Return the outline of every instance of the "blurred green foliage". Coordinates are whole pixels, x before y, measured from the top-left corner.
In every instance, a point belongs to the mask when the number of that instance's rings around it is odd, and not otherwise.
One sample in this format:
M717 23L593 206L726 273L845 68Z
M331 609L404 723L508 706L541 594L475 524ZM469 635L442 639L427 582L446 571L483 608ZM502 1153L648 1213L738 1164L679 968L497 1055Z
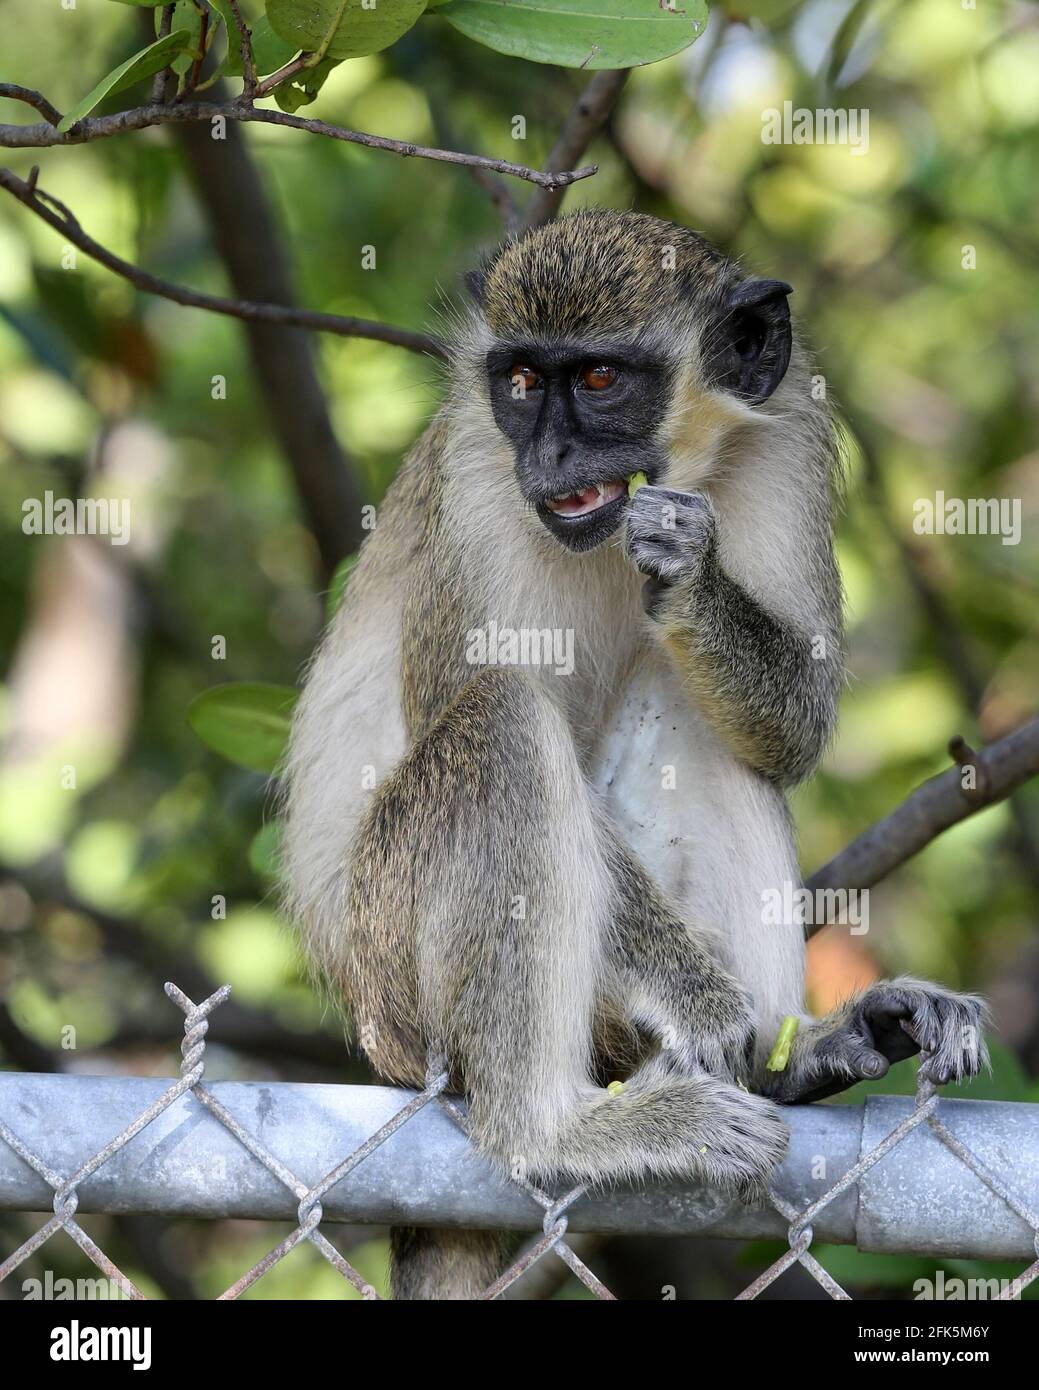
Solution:
M947 737L993 738L1031 713L1037 689L1036 437L1038 367L1039 11L1031 2L963 7L948 0L727 0L693 48L634 73L608 135L591 150L601 172L571 189L567 205L634 206L693 226L764 274L784 277L846 423L849 490L838 542L849 598L849 672L839 735L822 773L794 799L805 870L818 866L945 764ZM70 274L61 239L13 201L0 202L0 627L6 672L0 698L8 751L0 765L0 863L17 876L0 888L0 997L25 1048L4 1042L3 1064L23 1068L34 1045L68 1066L173 1071L160 990L165 963L204 968L294 1037L338 1040L338 1026L300 974L272 896L270 798L263 775L231 766L195 738L187 710L202 691L228 682L295 684L323 623L327 595L315 591L316 551L267 420L238 323L143 296L81 255ZM464 171L264 126L246 131L291 253L303 305L434 330L499 224L485 192ZM870 934L858 942L873 966L993 991L1005 1035L988 1094L1037 1100L1039 973L1034 954L1036 788L951 830L872 896ZM335 66L305 114L408 141L446 144L536 166L543 162L581 83L580 75L500 55L467 39L432 10L392 48ZM67 149L5 152L7 163L67 203L96 240L163 277L219 294L226 284L171 132L152 130ZM80 571L63 568L63 540L21 534L25 498L116 490L98 460L127 428L143 430L129 453L155 465L118 483L120 494L139 485L152 539L123 569L126 604L111 646L72 640L96 629L61 597L86 592ZM440 396L436 366L390 346L323 336L314 343L337 434L352 456L364 501L377 503ZM62 110L142 45L133 8L92 0L44 14L33 0L7 0L4 78L40 89ZM949 496L1022 498L1023 543L1004 547L998 537L916 536L912 503L943 489ZM762 143L762 110L793 105L869 108L869 151ZM278 1238L243 1225L213 1232L197 1225L167 1248L205 1294L228 1282ZM221 1047L219 1014L212 1025L210 1075L335 1077L332 1064ZM255 1297L347 1297L352 1292L319 1261L299 1252L253 1290ZM833 1251L846 1283L906 1293L916 1265ZM54 656L43 698L25 710L24 683L40 645ZM66 879L71 901L25 891L39 873ZM385 1247L372 1241L351 1256L377 1284ZM148 1260L132 1242L119 1249L133 1278L149 1283ZM62 713L89 689L109 694L69 720ZM147 83L99 106L101 112L146 96ZM77 1028L77 1052L61 1054L61 1028ZM3 120L34 120L27 108L4 103ZM362 270L363 247L377 247L377 270ZM905 1066L887 1084L912 1084Z

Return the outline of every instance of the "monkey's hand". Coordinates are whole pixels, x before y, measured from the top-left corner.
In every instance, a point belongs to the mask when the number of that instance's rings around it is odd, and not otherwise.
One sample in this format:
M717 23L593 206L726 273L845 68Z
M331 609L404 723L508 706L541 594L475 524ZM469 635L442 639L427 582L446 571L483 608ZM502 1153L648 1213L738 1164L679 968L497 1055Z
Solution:
M925 1078L939 1085L973 1076L989 1062L983 1034L988 1017L987 1005L977 996L953 993L933 984L906 978L878 983L834 1013L804 1029L795 1039L787 1069L778 1073L764 1072L763 1092L784 1103L808 1103L842 1091L862 1080L875 1080L885 1075L892 1064L924 1051L929 1055L921 1068Z
M629 510L625 541L626 550L638 570L648 578L643 590L643 606L650 617L658 617L669 591L696 583L714 552L716 537L716 517L707 493L678 491L645 484L636 492Z
M771 611L762 597L754 596L724 569L718 541L718 525L711 500L704 491L681 492L646 484L635 492L628 515L625 537L626 552L646 579L641 600L704 716L739 759L761 775L783 786L803 780L816 766L832 730L843 676L837 612L817 626L814 619L800 625Z

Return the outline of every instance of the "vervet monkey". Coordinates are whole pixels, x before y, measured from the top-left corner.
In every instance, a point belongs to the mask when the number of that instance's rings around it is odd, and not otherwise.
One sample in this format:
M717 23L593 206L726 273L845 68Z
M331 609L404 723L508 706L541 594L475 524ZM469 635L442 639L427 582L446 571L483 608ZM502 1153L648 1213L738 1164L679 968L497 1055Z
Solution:
M805 1018L784 1072L763 1067L784 1015L803 1015L803 925L766 923L765 894L801 880L785 790L812 772L832 732L842 680L841 589L832 546L836 453L828 407L811 393L808 359L791 332L786 283L752 278L688 229L637 214L587 210L508 241L471 280L475 301L455 335L447 400L400 470L307 678L290 745L284 859L289 898L311 956L342 1003L377 1074L390 1083L421 1087L430 1046L448 1056L453 1086L468 1099L475 1143L504 1169L564 1182L686 1177L754 1193L767 1184L786 1148L780 1105L830 1094L924 1047L936 1081L974 1074L984 1059L981 1001L908 979L877 985L821 1023ZM402 1229L393 1236L395 1296L473 1298L500 1273L501 1245L488 1233ZM573 636L573 666L513 662L522 642L479 656L487 632Z

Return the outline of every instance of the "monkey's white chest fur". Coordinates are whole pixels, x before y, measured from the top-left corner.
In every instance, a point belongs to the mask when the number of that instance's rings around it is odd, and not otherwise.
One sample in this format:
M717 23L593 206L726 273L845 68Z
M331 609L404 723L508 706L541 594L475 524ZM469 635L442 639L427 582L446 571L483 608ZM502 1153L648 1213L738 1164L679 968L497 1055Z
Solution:
M620 835L690 923L715 935L719 956L753 995L761 1034L769 1038L785 1014L801 1012L803 1005L803 933L799 925L766 923L764 892L800 882L792 831L781 793L734 758L696 709L664 653L650 650L618 697L593 760L591 776Z

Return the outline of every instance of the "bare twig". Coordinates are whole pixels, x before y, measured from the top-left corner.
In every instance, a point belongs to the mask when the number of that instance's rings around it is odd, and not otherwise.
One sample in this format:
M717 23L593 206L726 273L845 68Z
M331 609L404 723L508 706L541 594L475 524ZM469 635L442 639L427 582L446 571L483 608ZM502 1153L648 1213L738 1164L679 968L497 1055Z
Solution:
M628 76L628 69L599 71L587 84L574 106L547 160L546 173L551 174L568 168L583 156L588 146L608 120ZM531 199L522 222L522 230L528 230L552 219L559 209L566 185L543 184Z
M943 831L984 808L1003 800L1039 772L1039 718L1034 718L1020 728L975 753L959 740L953 740L954 754L965 755L976 772L974 789L964 790L961 766L953 767L922 784L896 810L864 832L807 880L809 890L864 889L874 885L925 847ZM823 921L810 926L807 935L813 935L827 923Z
M485 190L493 206L498 213L506 232L511 233L518 229L522 219L522 215L504 179L500 176L488 170L474 168L469 171L476 182Z
M970 773L972 786L963 785L961 780L961 789L964 797L978 801L980 805L987 804L989 788L986 770L983 764L979 763L976 752L962 735L957 734L949 740L948 749L949 753L961 770Z
M316 119L308 119L281 111L255 107L240 99L220 104L195 102L164 104L154 103L105 116L84 118L65 133L58 132L50 122L27 125L0 125L0 148L41 148L81 144L131 131L181 122L212 122L217 119L281 125L345 142L395 153L403 157L421 158L484 170L524 180L546 190L558 190L594 174L598 167L593 165L574 170L558 169L539 171L507 161L451 150L428 147L344 128Z
M168 99L169 91L170 68L168 64L154 75L151 91L151 98L154 103L163 103ZM165 4L162 9L158 31L158 38L165 38L171 33L173 17L175 9L174 4ZM153 22L146 14L142 19L145 28Z
M507 233L513 233L518 227L523 216L515 201L507 181L499 175L486 169L470 167L468 171L474 181L484 189L498 214ZM436 139L450 145L456 145L457 139L448 118L435 101L430 101Z
M259 82L254 95L259 98L270 94L278 86L314 66L314 55L310 53L302 53L282 67Z
M239 0L228 0L238 33L239 44L243 68L244 98L251 102L256 94L257 76L251 41L251 32L244 20L239 5Z
M357 337L383 342L440 358L446 356L444 345L434 336L367 320L274 304L258 303L202 293L163 280L120 258L92 239L83 229L67 207L5 168L0 168L0 185L75 246L96 261L141 289L189 307L201 308L240 319L307 328L348 337Z
M210 12L208 4L200 11L198 50L186 81L181 97L187 97L194 91L198 84L207 50L207 38L209 30Z
M0 83L0 97L23 102L33 107L52 126L56 127L61 119L61 113L40 93L32 89L25 88L16 84Z

